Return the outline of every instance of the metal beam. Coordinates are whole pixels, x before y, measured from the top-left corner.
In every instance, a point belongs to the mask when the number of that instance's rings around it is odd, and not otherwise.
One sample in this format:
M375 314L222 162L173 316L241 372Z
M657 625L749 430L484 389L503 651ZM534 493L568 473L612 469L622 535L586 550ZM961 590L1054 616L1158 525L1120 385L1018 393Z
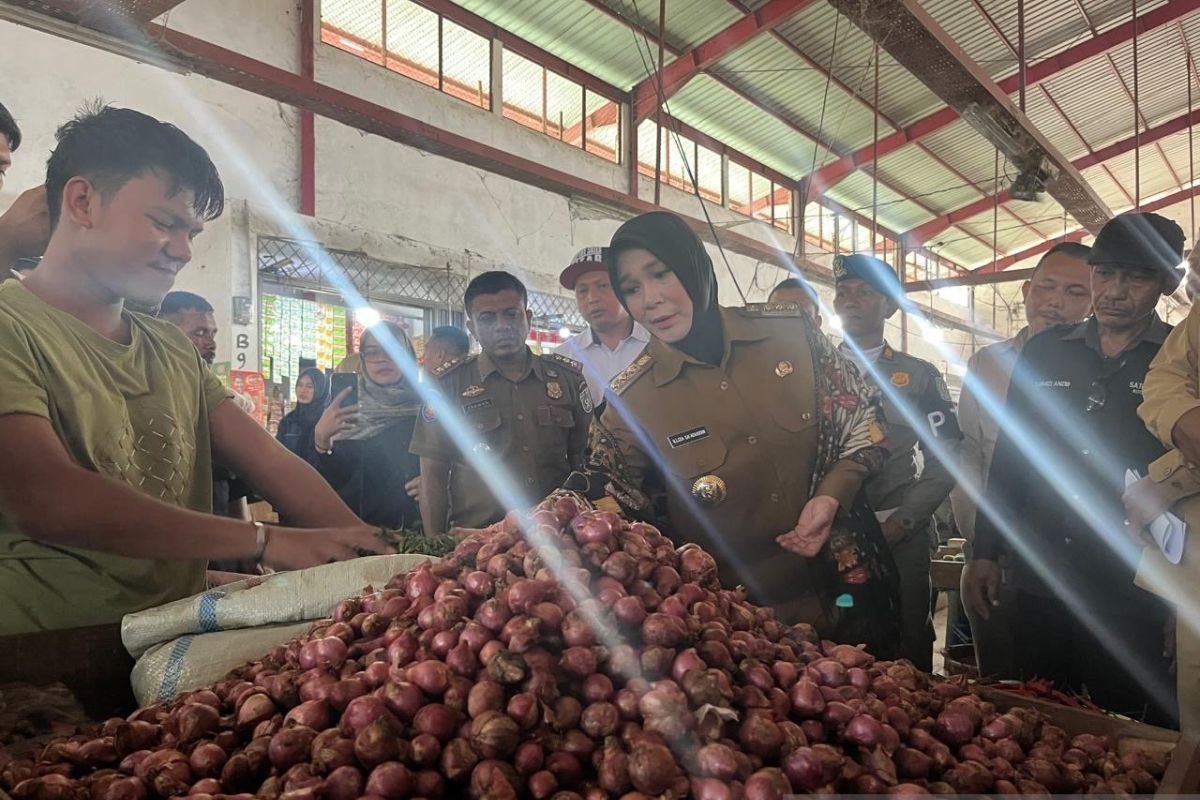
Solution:
M1089 59L1107 52L1133 39L1134 23L1130 21L1117 26L1029 67L1026 74L1027 85L1033 85ZM878 156L882 157L908 144L943 129L961 117L954 108L947 107L918 120L879 140ZM873 160L874 147L868 145L820 168L812 176L814 196L818 196L855 171ZM1136 29L1140 35L1185 17L1200 8L1200 0L1173 0L1138 17ZM1010 94L1018 89L1019 77L1015 74L1000 81L998 85L1005 93Z
M974 127L1021 168L1039 167L1047 172L1046 189L1082 226L1096 232L1112 215L1102 199L1073 166L1012 102L1007 94L970 58L915 0L876 0L868 8L857 0L831 0L835 6L883 47L899 62L951 107L963 114Z
M904 234L905 240L911 247L923 244L950 227L979 214L992 209L995 198L989 196L975 201L916 227ZM1079 170L1084 170L1131 151L1138 145L1139 137L1131 136L1113 143L1072 161L1072 165ZM1142 145L1156 142L1187 129L1191 125L1200 124L1200 108L1142 132L1139 139ZM998 202L1003 205L1012 199L1008 188L998 194Z
M663 69L661 75L650 75L633 88L635 125L649 117L659 105L671 98L690 80L761 33L771 29L784 21L791 15L810 5L815 0L770 0L766 4L738 20L678 57Z
M962 286L978 286L1025 280L1031 277L1035 270L1033 267L1026 269L988 273L969 273L965 275L939 279L907 282L903 286L906 293L926 291L933 291L938 289Z
M1002 271L1015 264L1045 252L1060 241L1080 241L1088 235L1088 231L1079 229L1058 237L1047 240L997 260L995 264L989 263L970 271L971 275ZM1173 205L1190 199L1200 194L1200 185L1174 192L1142 205L1140 210L1144 212L1159 211Z

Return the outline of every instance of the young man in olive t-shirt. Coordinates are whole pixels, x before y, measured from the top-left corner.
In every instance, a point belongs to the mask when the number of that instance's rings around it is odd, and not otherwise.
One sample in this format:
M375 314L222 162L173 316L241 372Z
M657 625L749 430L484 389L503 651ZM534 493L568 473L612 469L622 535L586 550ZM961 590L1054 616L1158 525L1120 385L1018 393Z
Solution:
M60 128L46 178L52 233L43 260L22 282L11 280L0 286L0 474L0 635L117 622L125 614L203 590L207 559L256 559L280 569L301 568L380 549L378 541L310 467L284 449L231 401L186 337L172 325L126 310L125 303L156 307L190 259L192 239L223 209L223 186L208 153L177 128L132 110L105 107L86 112ZM290 519L311 530L272 528L211 516L211 467L214 460L242 475Z

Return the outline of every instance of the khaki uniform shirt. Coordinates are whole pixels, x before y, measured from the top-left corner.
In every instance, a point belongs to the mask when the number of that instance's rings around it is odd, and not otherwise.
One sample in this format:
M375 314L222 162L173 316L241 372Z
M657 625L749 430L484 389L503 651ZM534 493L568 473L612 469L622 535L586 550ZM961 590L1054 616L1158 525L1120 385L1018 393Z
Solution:
M955 483L947 466L931 447L923 444L922 438L931 436L939 442L946 455L954 456L961 436L951 398L941 373L930 363L892 348L886 344L871 370L864 370L864 378L875 383L877 377L890 384L881 391L885 416L888 422L889 456L882 469L865 484L870 506L877 511L893 510L906 532L926 528L939 505L945 500ZM917 457L919 448L923 463L919 467Z
M954 519L961 535L969 541L974 540L976 504L962 484L970 484L982 492L986 484L988 471L1000 432L999 422L993 412L1004 407L1013 368L1031 331L1026 326L1013 338L981 348L969 359L958 406L958 420L963 436L958 453L961 483L951 492Z
M449 526L480 528L502 519L516 501L521 508L533 505L560 485L571 471L582 466L593 405L578 362L557 354L535 355L529 351L526 372L514 383L503 376L486 354L470 355L450 362L435 371L445 405L425 404L409 450L419 456L451 463L449 515ZM496 486L501 496L494 494L478 468L506 487ZM506 501L502 496L511 491L515 496ZM457 440L451 430L459 431L462 441Z
M718 366L703 364L653 337L644 354L613 381L607 407L593 435L593 461L599 472L619 476L622 484L665 496L665 515L676 543L697 542L717 559L723 585L744 585L754 601L775 606L784 620L794 616L788 608L809 592L806 560L782 549L774 539L794 528L803 507L814 494L834 496L845 508L851 504L868 470L865 465L849 458L848 447L814 490L812 483L817 460L819 426L812 340L828 346L821 356L836 360L844 377L858 381L857 371L840 359L826 338L805 328L811 324L806 316L789 303L720 311L727 341L724 358ZM872 411L861 416L856 444L864 449L877 446L885 436Z
M1188 463L1180 451L1173 449L1148 467L1147 480L1155 485L1148 488L1160 498L1159 510L1172 509L1189 527L1180 565L1171 565L1155 545L1150 545L1144 552L1137 578L1137 584L1185 608L1193 615L1200 615L1200 540L1200 466ZM1142 401L1137 413L1149 430L1168 448L1173 448L1173 431L1180 418L1200 405L1200 305L1193 305L1188 317L1169 334L1150 366L1142 387Z

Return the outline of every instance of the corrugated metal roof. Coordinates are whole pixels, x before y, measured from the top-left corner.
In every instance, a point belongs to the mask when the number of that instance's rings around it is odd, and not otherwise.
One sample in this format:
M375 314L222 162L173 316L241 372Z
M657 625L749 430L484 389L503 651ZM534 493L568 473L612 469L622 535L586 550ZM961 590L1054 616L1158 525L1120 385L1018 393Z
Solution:
M727 86L705 75L691 80L668 104L679 119L781 172L798 178L811 170L815 145L795 128L816 134L842 151L870 146L874 116L867 101L872 97L874 42L826 2L814 2L778 25L775 34L763 33L716 63L711 69ZM598 2L651 31L658 29L658 4L652 0L455 0L489 20L625 90L644 79L656 56L656 44L592 5ZM931 218L911 197L942 214L978 199L981 193L963 185L963 177L991 191L995 149L961 119L923 138L923 145L949 166L949 170L911 143L881 160L878 174L907 197L880 186L880 224L903 232ZM1128 42L1112 50L1115 71L1103 54L1050 77L1042 84L1064 110L1065 120L1038 87L1027 90L1029 120L1068 158L1075 159L1133 134L1133 110L1117 74L1132 86L1132 47ZM1193 51L1200 52L1200 13L1139 38L1140 108L1152 127L1187 112L1180 27ZM1092 37L1090 25L1102 32L1130 20L1130 0L1081 0L1087 19L1074 0L1026 0L1028 60L1033 64ZM1015 55L970 0L921 0L922 6L990 76L997 80L1015 72ZM944 107L935 94L883 52L880 67L881 137L893 131L887 120L906 126ZM743 14L733 0L667 0L667 42L677 49L688 49L728 26ZM1011 202L1005 206L1036 229L1002 211L997 245L1006 253L1022 249L1061 229L1061 207L1049 197L1038 203ZM991 210L945 232L943 254L966 263L983 263L992 257L989 249L964 231L991 240ZM1133 182L1132 154L1127 154L1084 174L1113 210L1129 206L1124 190ZM1146 147L1141 156L1143 197L1170 190L1177 184L1155 147ZM845 205L871 213L871 174L859 170L836 186L829 195ZM1013 45L1017 37L1016 0L978 0ZM1182 180L1187 180L1187 132L1162 140L1161 149ZM1139 16L1169 0L1138 0ZM1001 160L1002 184L1012 178L1013 168ZM825 64L846 88L827 82ZM821 148L818 166L837 158ZM756 9L769 0L741 0ZM1088 146L1071 130L1077 126Z
M1052 77L1043 84L1071 122L1094 149L1096 142L1112 141L1132 134L1133 109L1111 67L1102 58L1090 60L1068 71ZM1036 94L1030 96L1030 107L1046 102L1044 96Z
M995 176L994 146L966 122L961 119L922 140L924 144L946 161L973 181L982 184L990 184ZM1001 176L1003 180L1004 161L1001 159Z
M829 100L822 115L822 103L813 99L823 97L827 81L824 77L771 35L760 34L750 42L716 64L710 71L726 80L751 97L765 101L771 107L780 108L787 117L815 136L820 132L821 141L845 148L857 148L872 142L873 114L868 108L853 100L836 86L830 87ZM886 123L881 123L881 135L892 130Z
M864 98L873 99L873 66L874 44L868 36L825 2L813 4L778 26L777 31L823 68L833 63L833 74ZM882 53L880 63L880 108L885 116L903 125L935 110L944 104L915 77L900 66L886 53ZM821 94L809 100L819 106ZM836 51L834 36L836 31Z
M601 11L579 0L457 0L458 4L482 16L491 22L598 77L623 89L628 89L646 76L646 69L635 45L639 38L630 29Z
M668 43L680 50L687 50L707 39L741 17L742 13L725 0L667 0L665 16ZM656 32L659 26L659 3L655 0L600 0L606 5L628 19L637 21L644 28Z
M667 104L672 115L703 132L788 176L799 176L807 173L812 165L814 143L784 123L748 102L709 77L702 75L691 81Z
M891 190L881 184L878 188L878 206L877 217L879 224L895 231L906 231L931 218L930 214L918 207L902 195ZM872 214L873 184L871 176L862 172L858 172L839 183L829 192L829 196L837 202L868 217Z
M926 205L942 214L978 199L982 194L971 186L964 185L962 180L944 167L922 150L914 147L901 149L880 159L878 163L880 177L910 197L918 197Z

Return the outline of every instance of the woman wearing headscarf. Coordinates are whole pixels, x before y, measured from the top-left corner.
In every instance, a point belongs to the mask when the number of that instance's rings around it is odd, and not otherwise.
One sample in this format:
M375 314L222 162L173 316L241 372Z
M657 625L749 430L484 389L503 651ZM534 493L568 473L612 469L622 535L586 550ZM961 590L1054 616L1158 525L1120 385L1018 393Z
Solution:
M880 580L887 570L877 562L878 548L854 536L841 536L836 554L828 544L839 510L851 508L865 475L881 463L886 453L876 393L794 304L755 304L736 309L720 307L713 264L700 240L680 217L666 212L651 212L625 222L611 240L609 270L618 299L653 336L644 353L611 383L607 409L592 430L592 459L587 471L571 476L567 486L596 499L608 495L630 513L657 521L677 543L696 542L715 557L724 586L744 585L751 600L774 607L783 622L830 622L835 588Z
M308 368L302 371L296 383L296 392L297 402L295 408L280 420L276 437L289 450L303 458L312 451L314 430L326 407L328 400L328 379L319 368Z
M394 346L402 348L411 359L414 351L406 332L397 324L385 322L363 333L359 346L362 370L359 374L357 406L342 406L346 391L334 398L315 426L312 449L307 457L347 504L367 523L393 529L412 529L419 526L420 517L415 501L405 486L419 475L419 459L408 452L420 404L418 394L388 350ZM382 337L376 332L386 329Z

